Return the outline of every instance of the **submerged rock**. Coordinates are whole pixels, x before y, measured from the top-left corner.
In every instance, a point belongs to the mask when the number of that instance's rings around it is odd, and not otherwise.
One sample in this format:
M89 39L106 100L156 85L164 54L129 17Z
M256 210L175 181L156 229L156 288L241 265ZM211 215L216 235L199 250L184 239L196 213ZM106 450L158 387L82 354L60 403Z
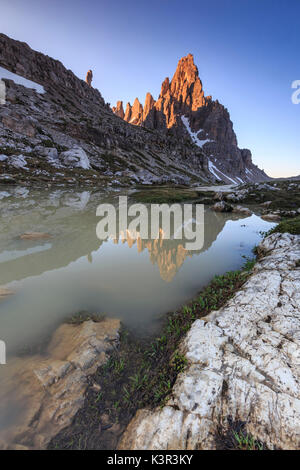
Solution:
M20 234L20 239L25 240L32 240L47 239L51 237L52 236L47 233L33 232L27 232L21 235Z
M15 404L16 409L20 409L17 419L8 426L0 429L0 449L16 449L21 447L31 449L42 449L46 447L51 438L60 432L63 428L68 426L77 412L84 404L88 376L94 373L100 365L105 364L119 337L120 321L116 319L105 319L97 323L91 320L86 321L81 324L63 324L55 331L44 355L29 356L21 358L16 357L9 360L9 371L2 380L0 392L0 405L10 403L10 407Z
M5 175L0 175L0 184L16 184L16 181L12 176L4 174Z
M212 209L217 212L232 212L233 208L232 206L224 201L219 201L221 202L218 202L212 206Z
M242 214L246 216L251 216L253 214L251 210L245 207L238 205L234 207L233 206L233 211L234 213L238 213Z
M129 425L120 442L119 448L132 450L151 449L216 449L216 435L220 425L227 428L229 416L234 420L245 421L247 432L266 444L268 448L298 449L300 441L300 380L299 368L300 346L300 273L299 269L300 249L300 236L285 234L275 234L268 237L259 245L258 252L263 258L256 264L253 274L241 289L225 306L202 319L196 320L180 347L180 351L188 360L188 368L178 376L170 398L163 408L140 410Z
M11 290L7 288L1 287L0 288L0 300L6 297L14 294L14 291Z
M265 214L261 216L262 219L268 221L274 222L279 221L281 220L281 216L279 214L269 213L267 214Z

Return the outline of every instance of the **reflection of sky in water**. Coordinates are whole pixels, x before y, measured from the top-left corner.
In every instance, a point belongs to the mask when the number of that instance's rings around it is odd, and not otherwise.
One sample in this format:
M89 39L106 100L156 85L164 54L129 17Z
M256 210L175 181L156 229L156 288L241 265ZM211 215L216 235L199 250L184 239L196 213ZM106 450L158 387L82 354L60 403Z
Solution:
M19 250L3 251L0 255L0 263L11 260L15 259L35 253L41 252L50 249L52 245L48 243L47 243L42 246L40 246L29 248L25 250Z

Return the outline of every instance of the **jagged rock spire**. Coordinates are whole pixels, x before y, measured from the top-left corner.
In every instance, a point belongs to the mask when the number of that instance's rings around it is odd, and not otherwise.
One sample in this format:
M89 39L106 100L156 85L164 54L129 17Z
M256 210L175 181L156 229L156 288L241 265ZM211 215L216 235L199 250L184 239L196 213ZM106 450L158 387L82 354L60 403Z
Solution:
M124 119L125 121L129 122L131 118L132 108L130 103L128 102L126 106L125 114Z
M125 118L125 115L123 107L123 102L121 101L117 101L116 107L113 107L112 109L114 113L118 116L123 119Z
M91 87L92 86L93 74L92 70L88 70L86 77L86 79L85 80L89 87Z
M143 120L143 107L141 103L139 102L138 98L136 98L133 104L132 108L132 112L130 122L133 124L137 125L141 125Z
M199 109L200 107L205 106L206 102L202 85L192 54L191 53L179 60L177 68L171 82L168 77L163 81L160 94L156 103L151 94L147 92L144 110L137 97L133 106L129 106L124 118L126 121L136 125L148 125L152 127L155 121L160 125L171 127L177 123L177 118L179 114L188 114ZM159 113L163 114L163 116L152 116L150 120L148 116L154 108ZM112 110L119 115L118 105Z
M144 107L143 112L143 121L145 121L150 112L153 110L155 103L155 101L152 95L148 92L146 95Z
M183 112L192 110L195 111L200 107L205 105L204 93L201 80L200 80L197 66L194 63L194 59L192 54L188 54L187 56L180 59L178 63L177 68L170 84L170 93L173 99L177 102L179 107Z

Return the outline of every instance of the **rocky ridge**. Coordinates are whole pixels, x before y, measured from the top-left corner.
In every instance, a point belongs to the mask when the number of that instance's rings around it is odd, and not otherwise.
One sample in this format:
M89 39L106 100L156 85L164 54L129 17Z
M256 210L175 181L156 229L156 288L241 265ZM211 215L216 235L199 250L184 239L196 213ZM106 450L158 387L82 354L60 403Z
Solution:
M237 208L236 204L242 203L254 208L255 212L259 213L264 219L277 222L282 218L291 218L299 216L300 212L300 182L296 180L283 180L285 181L270 182L241 185L237 187L228 187L223 192L216 190L212 200L217 201L214 205L212 209L223 212L229 212L233 211Z
M212 100L212 96L205 96L202 83L191 53L186 56L179 60L177 68L171 82L168 77L162 83L160 94L156 102L151 94L147 92L144 108L136 97L133 106L127 103L125 114L123 111L123 102L119 101L113 111L127 122L150 129L172 132L179 139L188 136L191 142L203 150L208 160L208 168L212 176L212 181L224 181L228 183L243 183L253 181L268 180L267 175L253 164L250 149L239 149L228 110L216 100Z
M139 410L129 425L119 444L119 449L169 449L216 449L216 435L221 427L227 429L229 420L246 422L247 431L269 448L298 449L300 442L300 431L299 338L300 274L299 270L300 248L300 239L299 235L273 234L265 239L258 247L260 258L252 275L240 291L222 308L195 322L180 347L188 362L186 370L179 375L173 389L171 397L163 408Z
M164 126L138 125L147 121L165 119L164 115L153 113L153 98L148 94L144 109L136 99L133 107L127 106L125 113L121 102L115 107L115 115L109 105L105 103L99 91L78 78L58 61L33 50L28 45L0 34L0 66L43 87L43 92L18 84L18 80L4 80L6 101L0 108L0 167L1 181L19 182L23 184L44 184L106 186L129 186L133 184L193 184L215 180L213 163L202 148L193 143L187 131L177 132ZM267 178L258 170L253 169L253 180ZM162 95L161 108L167 106ZM164 86L165 93L168 94L168 81ZM187 95L184 106L188 106L189 100ZM131 125L125 121L130 121L136 125Z

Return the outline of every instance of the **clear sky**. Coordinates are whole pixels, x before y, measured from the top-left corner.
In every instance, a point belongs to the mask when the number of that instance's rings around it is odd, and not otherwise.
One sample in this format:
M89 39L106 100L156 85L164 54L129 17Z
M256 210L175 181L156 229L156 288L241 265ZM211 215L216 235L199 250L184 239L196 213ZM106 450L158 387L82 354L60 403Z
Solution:
M119 99L132 102L137 95L143 104L147 90L157 99L163 79L167 76L172 77L179 59L190 52L194 54L206 95L211 95L225 105L230 112L240 147L250 148L255 162L271 176L288 176L300 174L300 106L292 103L292 82L300 79L299 45L300 41L300 0L295 0L74 0L0 0L0 31L16 39L25 41L33 48L60 60L78 76L83 78L90 67L94 74L93 86L100 90L105 100L113 105Z

